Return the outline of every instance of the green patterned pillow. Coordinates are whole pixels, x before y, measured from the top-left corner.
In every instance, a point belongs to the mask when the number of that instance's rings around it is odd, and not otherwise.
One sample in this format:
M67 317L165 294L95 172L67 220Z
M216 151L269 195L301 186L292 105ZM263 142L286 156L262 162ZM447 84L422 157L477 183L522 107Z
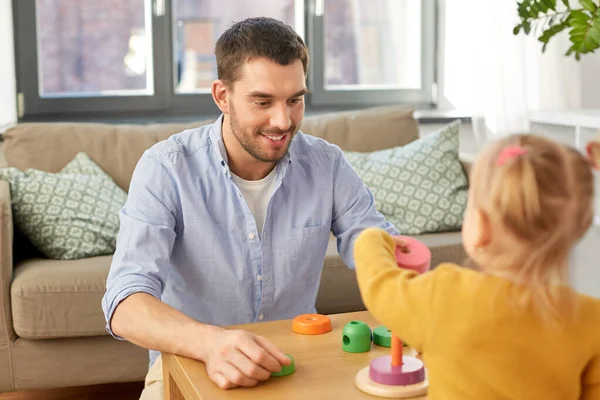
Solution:
M369 189L373 192L377 209L404 235L416 235L435 232L454 231L461 228L468 197L468 180L459 158L459 133L460 121L457 120L436 132L403 146L367 153L345 152L347 159Z
M119 228L119 210L125 203L127 195L107 174L84 153L80 153L57 174L33 169L22 171L13 167L0 169L0 178L9 182L10 186L14 223L47 258L66 260L113 254L115 250L116 240Z

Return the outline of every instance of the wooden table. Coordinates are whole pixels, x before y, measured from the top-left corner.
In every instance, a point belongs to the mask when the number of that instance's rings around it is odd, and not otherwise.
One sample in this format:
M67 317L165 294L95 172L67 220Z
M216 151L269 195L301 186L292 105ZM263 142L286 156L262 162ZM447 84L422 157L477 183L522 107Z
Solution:
M389 348L383 348L373 344L370 353L347 353L342 350L342 329L347 322L358 320L365 322L373 329L379 325L368 312L351 313L330 315L333 328L331 332L320 335L303 335L294 333L291 329L292 321L288 320L239 325L231 328L241 328L269 339L286 353L291 355L295 360L296 372L291 375L283 377L273 377L253 388L238 388L231 390L222 390L209 380L203 363L183 357L163 353L163 369L165 393L165 400L243 399L247 400L258 399L262 400L277 399L294 400L341 399L345 400L358 399L377 399L358 390L353 382L359 370L368 365L371 359L390 354ZM415 398L425 400L427 396Z

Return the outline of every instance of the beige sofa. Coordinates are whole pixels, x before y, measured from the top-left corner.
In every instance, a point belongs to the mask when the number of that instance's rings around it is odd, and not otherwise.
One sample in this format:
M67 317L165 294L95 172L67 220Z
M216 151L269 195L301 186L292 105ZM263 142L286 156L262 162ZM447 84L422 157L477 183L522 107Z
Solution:
M49 260L41 256L13 226L9 184L0 180L0 200L3 208L0 217L0 392L37 388L60 387L143 380L148 366L148 352L125 341L118 341L107 335L100 305L111 260L110 256L68 261ZM84 151L126 190L136 163L144 150L159 141L183 129L212 121L202 121L195 124L131 125L55 123L20 124L4 133L3 149L7 164L22 169L33 168L54 172L61 170L79 151ZM367 151L403 145L418 138L418 126L409 107L387 107L355 112L306 118L302 126L303 131L324 138L346 150ZM336 252L335 242L331 240L325 262L317 305L320 313L335 313L364 309L352 271L346 268ZM434 265L443 261L462 262L465 258L459 232L419 236L432 249Z

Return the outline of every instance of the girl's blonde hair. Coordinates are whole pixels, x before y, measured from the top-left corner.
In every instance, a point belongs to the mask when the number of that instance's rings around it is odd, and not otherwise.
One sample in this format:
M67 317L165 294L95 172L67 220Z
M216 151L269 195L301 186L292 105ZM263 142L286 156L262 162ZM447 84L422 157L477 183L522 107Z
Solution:
M559 299L559 287L568 281L568 260L571 249L584 235L593 222L594 183L590 164L584 156L576 150L539 136L527 134L504 137L486 148L473 168L472 175L473 205L489 214L494 221L498 221L522 243L526 244L528 251L524 254L504 255L496 262L513 268L517 281L527 283L531 288L529 294L541 309L556 316L565 299Z

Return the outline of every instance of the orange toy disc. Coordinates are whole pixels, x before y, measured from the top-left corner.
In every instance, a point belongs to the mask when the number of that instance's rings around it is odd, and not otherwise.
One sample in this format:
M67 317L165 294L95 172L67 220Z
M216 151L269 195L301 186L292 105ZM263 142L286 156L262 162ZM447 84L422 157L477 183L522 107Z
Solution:
M330 318L324 315L318 314L304 314L296 316L293 320L292 327L293 332L301 334L314 335L326 333L332 330Z

